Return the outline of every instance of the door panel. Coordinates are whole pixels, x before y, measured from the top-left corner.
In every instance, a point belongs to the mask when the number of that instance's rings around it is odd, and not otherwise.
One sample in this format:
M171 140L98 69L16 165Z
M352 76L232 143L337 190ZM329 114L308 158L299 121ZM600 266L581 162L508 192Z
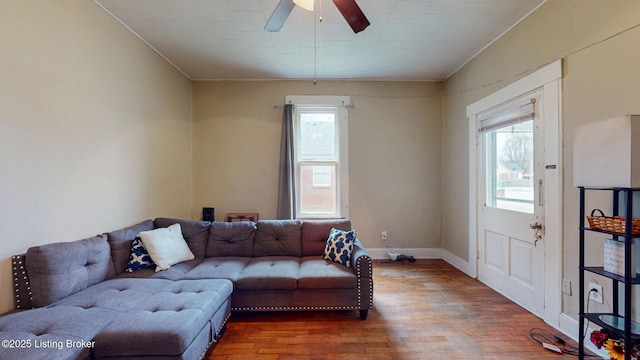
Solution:
M511 273L514 278L520 280L525 285L533 287L534 274L532 271L534 267L533 261L534 253L534 247L528 242L519 239L511 238L511 253L510 255L511 259L518 259L518 261L512 263Z
M485 233L485 265L494 269L492 270L500 272L506 273L506 268L504 265L504 256L501 250L502 250L505 241L504 235L491 231L486 230ZM493 249L490 251L487 249Z

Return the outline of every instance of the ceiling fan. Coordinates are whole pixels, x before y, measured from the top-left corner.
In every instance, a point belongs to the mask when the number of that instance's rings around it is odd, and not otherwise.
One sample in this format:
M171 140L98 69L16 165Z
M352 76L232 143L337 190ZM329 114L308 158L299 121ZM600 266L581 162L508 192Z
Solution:
M272 32L276 32L280 30L289 16L296 4L308 10L313 11L313 0L280 0L265 26L265 30ZM355 33L357 33L364 30L370 23L358 5L355 0L333 0L333 2L336 6Z

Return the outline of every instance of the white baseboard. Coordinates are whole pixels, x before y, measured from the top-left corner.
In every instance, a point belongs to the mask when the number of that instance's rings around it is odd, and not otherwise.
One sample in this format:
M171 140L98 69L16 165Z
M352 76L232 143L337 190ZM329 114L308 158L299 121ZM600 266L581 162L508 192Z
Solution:
M442 259L442 250L438 248L403 248L405 249L394 248L403 255L412 256L417 259ZM387 249L385 248L367 248L367 251L373 259L389 259Z
M441 259L445 261L458 269L468 275L475 278L475 271L471 270L469 262L462 259L446 250L438 248L404 248L402 249L394 248L403 255L412 256L417 259ZM373 259L388 259L388 253L386 248L368 248L367 251Z
M468 261L464 260L459 257L448 251L443 249L442 251L443 259L448 263L455 267L469 276L476 279L476 273L475 269L472 269L470 264Z

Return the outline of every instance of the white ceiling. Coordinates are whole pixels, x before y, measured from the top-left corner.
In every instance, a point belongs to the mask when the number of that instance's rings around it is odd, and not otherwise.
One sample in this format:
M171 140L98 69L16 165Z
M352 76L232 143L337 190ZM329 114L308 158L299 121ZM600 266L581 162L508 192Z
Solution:
M370 80L443 80L447 78L499 37L547 0L358 0L357 2L372 24L363 31L355 35L330 0L316 0L316 15L299 7L295 8L280 32L270 33L262 28L280 0L94 0L180 70L193 80L244 79L347 79ZM314 20L321 14L323 22Z

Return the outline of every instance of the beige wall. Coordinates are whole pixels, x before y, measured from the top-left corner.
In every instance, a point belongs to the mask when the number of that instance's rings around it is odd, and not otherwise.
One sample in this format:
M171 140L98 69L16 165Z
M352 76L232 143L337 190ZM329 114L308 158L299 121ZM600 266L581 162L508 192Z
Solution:
M214 206L218 221L227 212L258 212L261 219L275 219L282 113L282 109L274 109L274 105L282 105L286 95L348 95L355 106L349 113L349 187L350 215L353 225L367 247L384 248L379 232L387 230L390 242L401 248L440 248L441 180L442 138L440 84L427 82L361 82L319 81L315 87L311 81L292 81L194 82L194 207L192 216L199 219L202 206Z
M25 252L31 245L75 240L129 225L158 215L188 217L191 211L192 175L191 142L191 82L162 59L90 0L62 0L58 1L2 1L0 9L0 183L0 313L13 307L10 255Z
M563 275L574 284L573 295L564 297L563 312L577 318L578 250L578 193L573 184L573 145L572 141L573 129L576 125L622 114L640 113L640 74L638 62L640 55L640 28L630 29L640 23L640 2L633 0L606 1L602 0L550 0L535 13L449 79L445 84L443 108L444 148L443 188L445 200L443 208L443 248L464 259L468 258L468 174L468 121L466 117L466 106L517 79L558 58L564 58L563 99L563 148L564 204ZM601 257L601 247L596 247L590 257L597 262ZM606 306L610 306L611 298L605 295ZM601 206L609 206L606 200Z

